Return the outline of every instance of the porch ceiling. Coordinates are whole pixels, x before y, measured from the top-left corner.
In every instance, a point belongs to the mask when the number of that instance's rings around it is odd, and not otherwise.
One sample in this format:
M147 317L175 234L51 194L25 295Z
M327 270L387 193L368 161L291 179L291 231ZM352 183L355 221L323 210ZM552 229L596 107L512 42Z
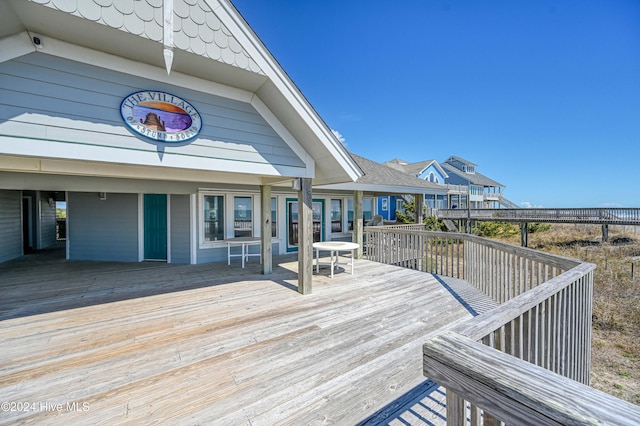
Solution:
M56 424L82 423L171 422L238 424L309 424L314 423L355 424L423 382L421 346L429 334L471 315L431 274L365 261L356 262L356 274L339 273L331 280L322 272L314 277L314 294L303 296L296 292L296 262L279 262L270 276L259 275L256 270L217 264L181 266L143 263L123 264L25 257L0 265L0 335L4 348L0 355L0 393L15 401L45 401L64 404L64 411L44 410L3 413L2 421ZM437 423L443 416L434 412L428 420ZM76 411L66 409L68 402L79 404Z

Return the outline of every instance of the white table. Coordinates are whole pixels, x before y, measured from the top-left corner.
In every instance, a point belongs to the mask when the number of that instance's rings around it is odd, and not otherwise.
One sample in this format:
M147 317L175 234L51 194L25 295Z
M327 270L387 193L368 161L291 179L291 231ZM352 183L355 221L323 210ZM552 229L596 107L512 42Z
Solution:
M354 254L354 250L358 249L360 245L352 242L330 241L325 242L316 242L312 244L316 252L316 273L319 273L319 267L321 266L320 260L320 251L330 251L330 263L323 263L322 265L329 265L331 269L331 278L333 278L334 270L339 264L339 252L351 251L351 276L354 272L354 263L355 259Z
M261 250L257 253L249 253L249 246L254 245L260 245L262 240L258 237L239 237L225 240L227 244L228 252L228 265L230 265L231 259L233 257L241 257L242 261L242 268L246 267L245 266L245 260L252 256L260 256L260 262L261 260ZM241 253L231 253L231 246L241 246Z

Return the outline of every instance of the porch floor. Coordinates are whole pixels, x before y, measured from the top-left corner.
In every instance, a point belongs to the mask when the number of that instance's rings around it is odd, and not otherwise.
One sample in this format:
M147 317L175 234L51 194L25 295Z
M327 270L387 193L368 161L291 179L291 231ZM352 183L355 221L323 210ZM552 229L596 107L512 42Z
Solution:
M327 268L314 275L312 295L297 294L297 261L291 257L274 257L274 274L261 276L256 260L243 269L234 264L185 265L67 261L54 252L23 257L0 265L0 402L9 402L0 413L0 424L32 423L45 424L223 424L227 425L394 424L440 424L444 423L443 391L423 378L421 346L429 334L472 316L470 308L437 276L363 260L356 261L354 276L344 271L329 279Z

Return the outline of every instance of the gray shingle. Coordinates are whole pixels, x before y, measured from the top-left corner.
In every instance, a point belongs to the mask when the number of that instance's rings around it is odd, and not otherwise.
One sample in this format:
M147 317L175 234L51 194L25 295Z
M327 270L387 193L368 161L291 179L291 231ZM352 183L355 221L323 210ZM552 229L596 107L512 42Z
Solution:
M383 164L375 162L366 158L350 153L351 156L364 173L364 176L360 177L356 182L360 184L384 185L397 186L414 187L421 190L430 189L437 189L442 190L444 186L425 181L414 176Z

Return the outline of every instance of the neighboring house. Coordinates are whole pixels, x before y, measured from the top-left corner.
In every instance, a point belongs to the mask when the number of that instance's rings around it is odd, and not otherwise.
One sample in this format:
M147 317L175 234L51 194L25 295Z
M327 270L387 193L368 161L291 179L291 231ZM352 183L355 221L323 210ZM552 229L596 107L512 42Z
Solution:
M55 202L66 201L67 209L66 259L75 259L137 262L147 260L192 264L226 260L226 239L245 236L259 237L269 253L284 253L297 247L298 200L312 186L356 181L363 173L229 0L104 2L96 0L70 0L62 2L28 1L2 2L0 15L0 262L17 257L31 249L42 249L55 243ZM314 194L314 222L318 221L317 239L348 236L348 192ZM303 242L310 252L311 241L307 237ZM333 220L322 222L330 213Z
M435 160L430 160L412 163L397 159L383 163L388 166L425 180L443 185L446 189L446 194L442 195L425 193L425 206L433 208L467 208L467 197L470 202L470 208L476 209L487 208L498 208L502 206L517 208L518 206L506 199L503 195L505 186L498 182L476 171L477 165L457 156L451 156L444 163L439 163Z
M382 164L431 183L438 185L436 190L424 194L425 201L425 205L430 208L448 208L450 199L453 189L448 189L444 186L448 175L436 160L429 160L412 163L397 158ZM402 197L396 197L395 201L397 210L403 211L402 204L406 200Z
M453 185L467 186L469 194L470 208L474 209L491 208L500 208L501 204L504 205L514 204L503 198L505 186L498 182L476 171L477 165L463 158L455 156L450 156L446 161L441 164L448 174L447 183Z
M352 153L351 156L364 174L354 182L317 186L316 190L341 190L351 194L360 190L365 201L364 214L365 223L374 215L380 215L384 220L395 221L395 210L402 200L417 196L421 197L425 194L433 194L440 197L446 196L447 190L441 185L423 180L403 172L394 167L390 167ZM371 204L367 203L368 199L375 202ZM372 210L370 214L367 210L370 206Z

